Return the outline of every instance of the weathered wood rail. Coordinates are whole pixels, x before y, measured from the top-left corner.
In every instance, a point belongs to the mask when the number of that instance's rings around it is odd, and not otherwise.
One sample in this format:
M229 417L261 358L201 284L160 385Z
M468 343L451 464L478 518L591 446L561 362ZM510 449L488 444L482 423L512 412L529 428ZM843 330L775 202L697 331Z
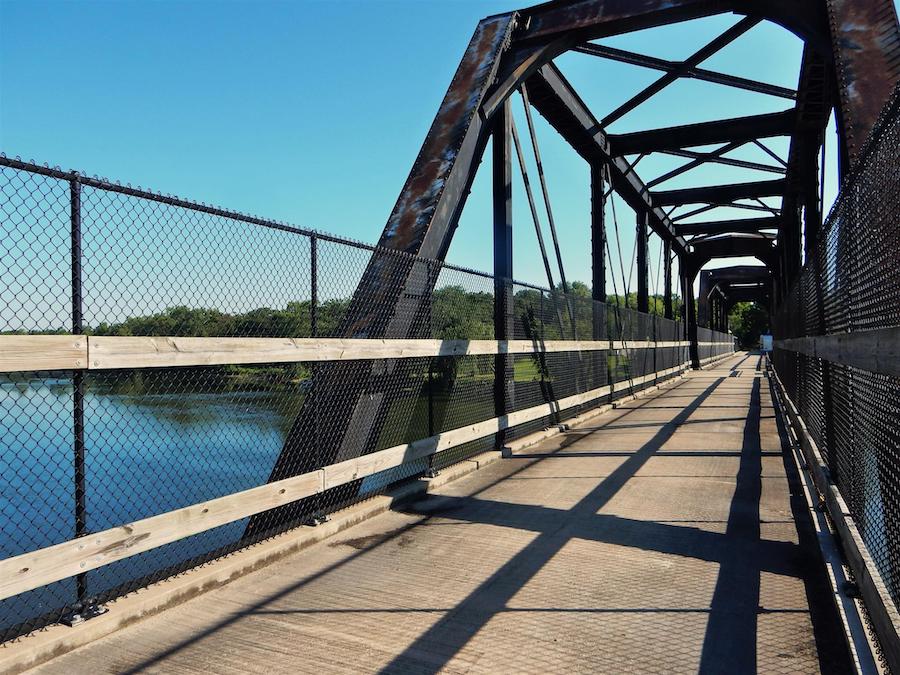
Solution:
M0 561L0 600L95 569L178 540L272 509L419 459L435 455L468 442L614 394L616 382L601 387L461 427L331 465L299 475L143 519ZM624 351L660 348L687 348L688 341L628 341L426 340L279 338L132 337L71 335L0 335L0 372L86 369L91 370L378 359L584 351ZM685 352L679 365L617 383L627 388L650 384L686 370L690 365Z
M0 335L0 372L26 372L48 370L86 369L93 370L308 362L510 354L549 353L580 351L617 351L643 349L688 347L688 341L607 340L595 341L466 340L412 339L275 338L90 336L84 335ZM702 345L723 344L711 342Z

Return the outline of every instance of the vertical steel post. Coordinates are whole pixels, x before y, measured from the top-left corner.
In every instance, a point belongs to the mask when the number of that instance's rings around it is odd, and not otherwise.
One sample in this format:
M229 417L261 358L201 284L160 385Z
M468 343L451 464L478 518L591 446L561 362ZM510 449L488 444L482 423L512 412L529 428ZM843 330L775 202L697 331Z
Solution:
M592 300L592 340L600 340L605 338L606 328L605 304L606 298L606 242L605 219L605 185L603 177L604 165L599 162L590 162L591 196L591 244L592 278L591 296ZM610 382L608 352L593 351L588 354L592 365L592 376L591 387L598 387L598 378L602 372L606 372L606 383ZM598 359L604 359L605 367L598 369Z
M83 370L74 370L73 375L73 414L74 494L75 538L81 537L87 534L85 455L84 404L85 387ZM77 175L73 173L70 183L71 265L71 315L73 336L84 333L83 318L82 271L81 184ZM85 572L76 576L77 598L80 604L87 601L87 577Z
M665 277L664 282L664 317L671 320L674 319L672 291L672 263L671 240L664 240L664 273Z
M318 402L321 373L319 364L314 362L309 365L312 385L310 389L310 404L313 421L313 441L315 445L315 456L317 468L322 468L324 463L320 440L319 427L319 409ZM318 337L318 237L313 233L310 237L310 337ZM313 524L318 524L324 520L323 510L324 500L321 492L315 496L315 508L308 523Z
M546 339L545 328L544 314L545 310L544 305L544 290L539 291L540 297L539 303L540 321L540 340L542 344Z
M433 370L429 361L428 376L428 392L427 396L428 418L428 434L429 438L435 434L433 396ZM433 454L429 456L429 467L434 456Z
M495 287L494 326L496 340L508 340L513 338L513 291L512 287L513 267L512 228L512 157L511 153L512 137L512 122L510 102L508 99L496 114L492 136L493 190L494 282ZM495 358L495 379L494 392L496 416L502 419L514 406L514 380L513 357L507 354L497 354ZM502 429L497 435L497 445L502 448L507 434Z
M726 300L724 296L721 300L721 332L728 334L728 316Z
M311 286L310 315L310 331L311 337L318 337L318 286L317 282L318 274L318 237L313 233L310 237L310 254Z
M637 260L638 290L637 288L637 308L639 312L645 313L649 312L648 260L648 213L642 210L637 213L636 234Z
M686 329L686 335L690 344L689 350L691 365L692 369L699 369L700 365L699 360L699 352L696 307L693 294L693 283L696 273L688 270L683 261L680 266L682 275L682 287L684 314L684 318Z
M605 324L605 316L602 316L602 307L596 303L606 303L606 268L605 195L603 173L603 165L598 162L592 162L590 167L591 175L591 243L592 265L593 333L593 340L600 340L605 334L605 326L601 326L601 321Z

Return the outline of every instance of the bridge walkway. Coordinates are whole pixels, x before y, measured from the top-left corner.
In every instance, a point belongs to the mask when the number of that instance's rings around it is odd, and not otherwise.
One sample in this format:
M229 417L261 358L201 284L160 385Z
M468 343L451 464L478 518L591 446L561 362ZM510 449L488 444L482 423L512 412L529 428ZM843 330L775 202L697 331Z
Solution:
M739 354L710 370L694 372L653 393L597 417L586 424L447 485L401 511L386 513L212 592L125 629L45 665L40 672L293 673L371 672L526 673L569 672L846 672L846 654L794 465L784 451L784 434L775 415L768 382L757 355Z

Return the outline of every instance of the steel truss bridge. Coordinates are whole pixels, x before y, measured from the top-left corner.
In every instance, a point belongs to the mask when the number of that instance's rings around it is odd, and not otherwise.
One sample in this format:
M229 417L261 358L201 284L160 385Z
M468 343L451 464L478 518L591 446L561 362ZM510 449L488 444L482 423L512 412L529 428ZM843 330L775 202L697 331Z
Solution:
M193 669L221 658L219 670L475 672L573 670L900 671L900 94L900 30L892 0L561 0L484 18L472 37L376 246L0 155L3 276L0 343L3 504L0 514L0 670ZM567 280L534 121L536 110L588 166L592 280L589 298L577 294ZM684 77L781 100L780 111L620 134L607 128ZM804 42L796 89L706 69L704 62L762 22L776 23ZM658 79L612 111L591 111L554 60L570 51L659 72ZM488 152L492 176L493 272L478 272L444 262L480 164ZM603 38L722 14L734 16L732 26L679 62L603 46ZM755 302L769 312L776 346L770 355L736 353L727 315L737 302ZM608 218L615 194L635 215L636 308L626 306L630 282L611 256L621 227ZM524 220L534 227L547 277L546 287L515 281L512 240ZM841 191L830 214L822 213L825 130L834 115ZM758 173L760 180L669 189L663 183L713 165ZM651 314L652 237L661 247L662 312ZM643 175L642 159L657 154L685 160L662 175ZM527 196L528 217L512 216L516 164ZM714 259L755 257L762 265L704 269ZM753 146L772 161L750 161L732 153ZM517 129L512 103L521 97L527 128ZM527 175L526 149L533 154L537 182ZM786 138L784 157L769 145Z

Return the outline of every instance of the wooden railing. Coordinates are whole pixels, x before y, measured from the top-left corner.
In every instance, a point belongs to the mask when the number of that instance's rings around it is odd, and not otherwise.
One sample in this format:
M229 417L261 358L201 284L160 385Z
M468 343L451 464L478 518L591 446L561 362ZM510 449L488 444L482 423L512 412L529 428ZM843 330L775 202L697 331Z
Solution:
M0 561L0 599L10 597L238 520L321 493L326 490L462 445L615 393L616 382L601 387L471 424L331 465L310 472L115 527ZM549 341L542 343L523 340L395 340L274 338L129 337L70 335L0 335L0 372L200 366L233 364L302 362L552 352L632 350L687 347L687 341ZM677 366L620 382L627 387L646 385L689 368L686 352Z

